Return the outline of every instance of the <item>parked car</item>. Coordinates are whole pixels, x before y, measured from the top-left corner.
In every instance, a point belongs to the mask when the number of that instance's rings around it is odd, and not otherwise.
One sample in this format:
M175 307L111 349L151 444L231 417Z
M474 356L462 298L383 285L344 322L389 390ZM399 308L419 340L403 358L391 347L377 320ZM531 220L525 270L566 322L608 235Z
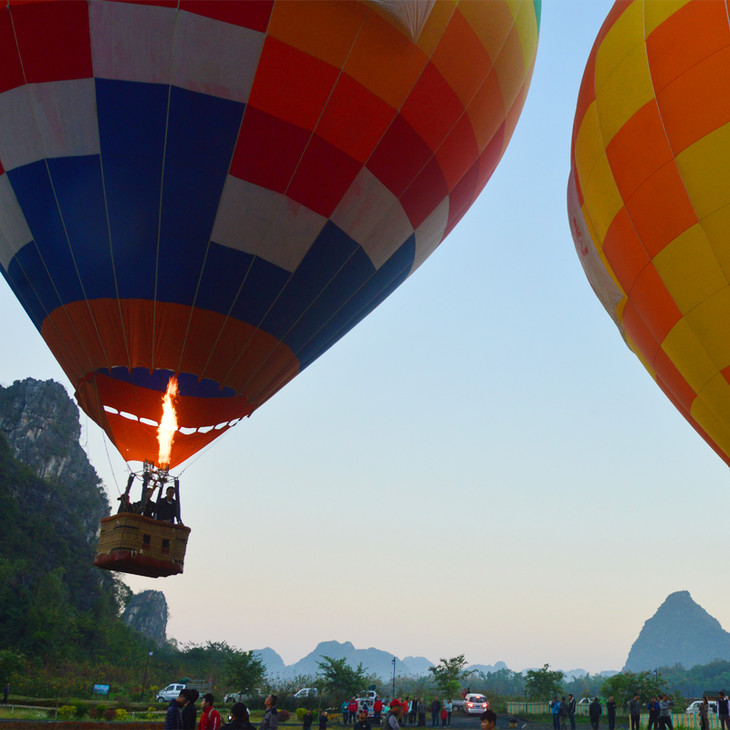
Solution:
M240 702L246 702L250 698L249 694L241 692L235 693L236 692L226 694L223 699L223 704L234 704Z
M168 702L178 697L183 689L185 689L186 685L182 683L174 683L167 686L158 692L155 698L157 702Z
M297 699L302 699L310 697L317 697L319 691L315 688L302 688L292 696Z
M476 693L468 693L464 698L462 709L466 715L480 714L488 709L489 703L484 695Z
M701 703L701 700L695 700L685 709L685 714L699 714L699 707ZM717 700L709 700L709 710L716 714L717 712Z

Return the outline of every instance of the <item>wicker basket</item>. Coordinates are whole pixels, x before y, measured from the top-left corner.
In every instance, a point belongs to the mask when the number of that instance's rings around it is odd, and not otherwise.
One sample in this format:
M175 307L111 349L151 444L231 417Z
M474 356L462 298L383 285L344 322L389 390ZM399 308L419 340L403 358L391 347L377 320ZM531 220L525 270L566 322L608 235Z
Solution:
M187 542L190 528L131 513L121 513L102 519L96 558L93 564L101 568L151 577L162 577L182 573Z

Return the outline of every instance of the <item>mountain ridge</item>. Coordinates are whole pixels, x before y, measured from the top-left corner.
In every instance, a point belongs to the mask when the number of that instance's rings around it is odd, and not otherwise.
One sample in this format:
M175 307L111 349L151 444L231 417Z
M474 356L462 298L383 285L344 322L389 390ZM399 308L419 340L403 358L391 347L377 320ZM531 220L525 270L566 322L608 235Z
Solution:
M689 592L684 590L671 593L660 606L652 617L646 621L630 650L623 671L653 671L655 667L680 665L687 669L716 660L730 660L730 633L724 630L719 622L693 600Z

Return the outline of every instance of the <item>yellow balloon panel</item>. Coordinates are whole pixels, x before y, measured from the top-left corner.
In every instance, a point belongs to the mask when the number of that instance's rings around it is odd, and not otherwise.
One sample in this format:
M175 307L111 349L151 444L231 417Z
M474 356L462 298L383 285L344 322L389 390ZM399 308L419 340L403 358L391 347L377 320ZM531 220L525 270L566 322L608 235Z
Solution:
M730 465L730 185L730 33L724 0L622 0L614 5L600 31L588 61L577 104L572 143L568 204L573 239L590 282L629 345L668 397L717 453Z

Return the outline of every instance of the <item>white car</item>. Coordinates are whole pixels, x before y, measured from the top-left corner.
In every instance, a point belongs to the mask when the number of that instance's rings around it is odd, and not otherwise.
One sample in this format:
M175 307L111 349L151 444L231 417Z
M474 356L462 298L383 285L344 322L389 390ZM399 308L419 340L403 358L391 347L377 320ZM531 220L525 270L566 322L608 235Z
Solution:
M488 709L489 703L484 695L476 693L468 693L464 698L462 709L465 714L468 715L480 714Z
M699 708L701 704L701 700L696 700L689 705L685 711L685 714L699 714ZM717 712L717 701L713 700L709 700L709 711L716 714Z
M241 702L242 703L249 699L249 695L240 691L239 693L229 693L224 696L223 700L223 704L233 704Z
M155 698L157 702L168 702L178 697L183 689L185 689L186 685L181 683L175 683L169 685L158 692Z
M295 699L302 699L310 697L317 697L318 693L317 688L302 688L293 695Z

